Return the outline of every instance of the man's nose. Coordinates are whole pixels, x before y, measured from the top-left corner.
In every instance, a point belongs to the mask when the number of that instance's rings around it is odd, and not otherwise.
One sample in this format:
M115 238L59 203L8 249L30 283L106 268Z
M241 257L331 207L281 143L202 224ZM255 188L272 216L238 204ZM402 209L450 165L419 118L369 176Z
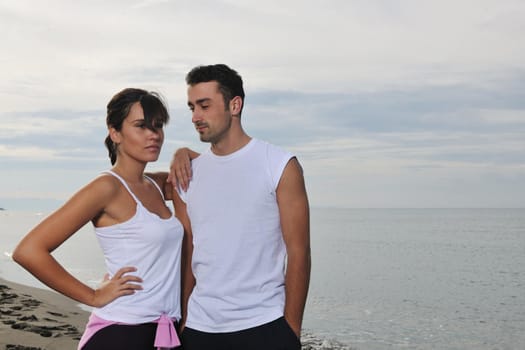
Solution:
M199 113L195 110L192 113L192 123L195 123L201 120L202 118L201 119L201 114Z

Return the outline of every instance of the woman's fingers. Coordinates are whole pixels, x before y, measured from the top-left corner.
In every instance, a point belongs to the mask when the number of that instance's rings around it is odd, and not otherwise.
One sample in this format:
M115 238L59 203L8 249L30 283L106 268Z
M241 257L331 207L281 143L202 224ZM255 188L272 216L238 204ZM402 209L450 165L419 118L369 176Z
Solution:
M130 274L138 270L134 267L128 267L130 266L119 269L112 278L105 276L100 287L95 290L94 298L92 306L101 307L111 302L117 298L122 296L134 294L136 291L144 289L141 284L144 281L138 276Z
M170 165L170 173L168 177L168 182L171 182L174 187L179 186L182 190L186 191L188 187L189 182L192 176L191 159L190 154L188 148L181 148L176 151L172 158L172 161Z
M138 290L142 290L142 286L139 284L142 283L142 279L139 278L135 276L128 276L121 278L119 281L121 288L125 289Z
M142 290L142 286L139 284L143 282L141 278L135 275L130 275L126 273L134 272L138 270L134 267L126 267L119 269L111 280L119 285L119 290L129 290L130 294L137 290Z
M186 190L187 188L187 174L184 168L176 168L175 171L177 179L177 182L183 190Z
M138 270L134 267L127 266L129 267L124 267L119 269L115 274L113 278L113 279L117 279L121 278L124 274L137 271Z

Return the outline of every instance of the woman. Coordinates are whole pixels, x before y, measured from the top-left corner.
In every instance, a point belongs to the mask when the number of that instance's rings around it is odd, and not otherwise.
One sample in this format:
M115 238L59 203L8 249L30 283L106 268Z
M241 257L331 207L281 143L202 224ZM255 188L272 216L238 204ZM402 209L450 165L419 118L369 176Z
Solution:
M164 137L163 127L168 121L169 115L165 106L157 94L140 89L128 88L116 94L107 105L107 125L109 133L105 141L113 167L93 180L78 192L63 206L35 227L18 245L13 254L14 260L51 288L71 298L94 308L79 346L82 350L125 349L154 349L154 346L171 348L180 345L173 323L180 320L180 259L183 227L166 206L162 191L167 174L156 174L149 177L143 173L147 164L158 159ZM89 221L93 223L98 240L104 254L109 275L98 289L93 289L78 280L62 267L50 254Z

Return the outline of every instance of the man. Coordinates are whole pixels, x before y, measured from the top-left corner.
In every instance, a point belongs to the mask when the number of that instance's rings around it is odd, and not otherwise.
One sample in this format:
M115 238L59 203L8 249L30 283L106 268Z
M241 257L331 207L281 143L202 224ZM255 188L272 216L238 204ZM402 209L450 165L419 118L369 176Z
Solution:
M310 269L309 208L301 166L293 155L275 146L248 136L242 128L241 117L244 101L243 79L236 72L223 64L196 67L187 74L188 94L188 105L192 113L192 120L202 142L210 142L211 147L200 156L188 150L192 156L191 181L188 185L181 172L185 172L184 161L174 160L170 176L173 180L177 172L181 199L175 198L177 215L184 225L186 230L183 258L183 283L182 298L183 320L182 342L185 350L202 349L301 349L300 332L309 283Z

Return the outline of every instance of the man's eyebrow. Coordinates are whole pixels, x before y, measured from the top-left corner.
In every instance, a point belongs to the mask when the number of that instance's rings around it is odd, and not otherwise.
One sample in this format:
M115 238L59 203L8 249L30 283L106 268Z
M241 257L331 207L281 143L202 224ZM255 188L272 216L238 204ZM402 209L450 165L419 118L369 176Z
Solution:
M199 99L195 102L198 104L201 104L207 102L211 100L210 98L201 98L203 99Z
M203 103L205 103L211 101L211 98L202 98L197 100L196 99L195 104L199 105ZM188 106L193 106L194 104L193 102L189 101L187 103Z

